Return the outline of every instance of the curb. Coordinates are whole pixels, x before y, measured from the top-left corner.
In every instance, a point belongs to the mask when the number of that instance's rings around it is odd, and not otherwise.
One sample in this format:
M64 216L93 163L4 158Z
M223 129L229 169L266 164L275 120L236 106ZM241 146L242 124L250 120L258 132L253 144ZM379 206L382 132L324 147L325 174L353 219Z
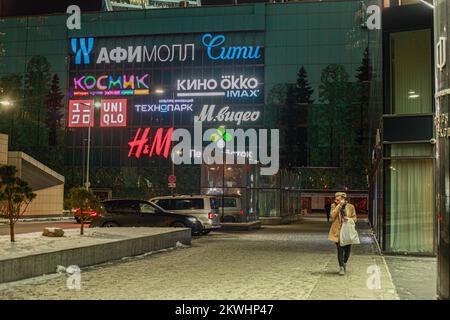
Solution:
M45 217L39 218L35 217L37 218L22 218L17 220L17 222L36 222L43 221L41 222L50 221L65 221L74 220L74 217ZM9 221L6 219L0 219L0 223L5 223L6 225Z

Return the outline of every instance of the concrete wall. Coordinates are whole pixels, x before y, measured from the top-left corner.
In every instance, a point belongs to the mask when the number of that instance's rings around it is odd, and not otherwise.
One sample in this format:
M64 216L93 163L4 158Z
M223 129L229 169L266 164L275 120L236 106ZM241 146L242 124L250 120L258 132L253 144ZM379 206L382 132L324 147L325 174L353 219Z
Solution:
M2 134L0 134L0 165L6 165L8 162L8 135Z
M105 234L97 240L105 243L92 244L80 244L80 240L75 248L73 243L70 248L62 249L54 249L53 251L33 254L26 254L10 258L0 256L0 283L14 281L49 274L55 273L58 265L65 266L75 265L82 267L94 265L127 257L139 255L150 252L168 248L175 247L178 241L188 246L191 242L191 229L187 228L158 228L160 231L150 235L135 235L135 228L103 228L95 232ZM83 239L89 238L86 234ZM119 234L114 237L117 232ZM62 237L61 241L65 241ZM108 239L106 243L104 239Z
M22 152L12 152L8 151L8 135L0 134L0 165L12 165L16 167L17 171L17 176L28 182L30 186L37 195L26 210L25 215L31 216L42 215L61 215L63 210L64 188L64 177L60 175L41 163L26 154Z
M62 214L63 207L64 191L64 185L62 184L48 188L34 191L37 195L37 196L31 203L28 207L25 214L28 215L58 215Z

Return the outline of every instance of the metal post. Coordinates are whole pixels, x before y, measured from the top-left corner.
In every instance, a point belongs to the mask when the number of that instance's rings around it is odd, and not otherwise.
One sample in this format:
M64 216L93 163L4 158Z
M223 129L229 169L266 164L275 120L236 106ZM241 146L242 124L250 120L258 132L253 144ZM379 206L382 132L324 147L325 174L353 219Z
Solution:
M172 155L172 165L171 174L174 175L174 155ZM173 107L175 103L174 101L175 99L175 95L173 89L172 91L172 103ZM172 106L172 129L174 126L174 110ZM171 194L173 197L174 193L174 188L171 188ZM173 149L173 145L172 146L172 151ZM173 144L173 142L171 143Z
M90 156L91 132L91 127L89 122L88 131L87 150L87 154L86 173L86 181L85 186L87 190L89 189L90 185L89 177L90 163Z

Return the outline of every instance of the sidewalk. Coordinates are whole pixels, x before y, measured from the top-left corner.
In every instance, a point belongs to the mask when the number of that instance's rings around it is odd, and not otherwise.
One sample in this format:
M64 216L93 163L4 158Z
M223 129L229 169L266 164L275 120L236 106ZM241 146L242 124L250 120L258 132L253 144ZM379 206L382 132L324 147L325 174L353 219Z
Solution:
M0 298L8 299L192 299L196 300L213 299L223 300L234 299L291 299L295 300L320 299L336 299L340 300L363 299L399 299L383 258L377 251L368 223L358 222L361 241L361 245L355 245L348 266L348 273L344 276L339 276L335 245L326 239L329 225L323 218L317 219L307 217L302 222L289 225L264 226L259 230L244 232L240 231L230 232L219 231L193 239L190 250L175 250L139 259L131 259L124 262L115 262L83 269L81 273L81 290L70 290L65 287L67 278L63 275L51 278L42 277L0 286ZM367 284L373 278L373 274L367 272L372 269L378 270L379 287Z

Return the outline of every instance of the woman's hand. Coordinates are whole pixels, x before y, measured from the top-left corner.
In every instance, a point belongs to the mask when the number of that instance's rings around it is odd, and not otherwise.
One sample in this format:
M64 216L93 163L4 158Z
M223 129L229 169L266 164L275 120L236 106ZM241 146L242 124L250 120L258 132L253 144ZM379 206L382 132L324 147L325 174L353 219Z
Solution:
M350 219L346 216L344 218L345 223L346 222Z

